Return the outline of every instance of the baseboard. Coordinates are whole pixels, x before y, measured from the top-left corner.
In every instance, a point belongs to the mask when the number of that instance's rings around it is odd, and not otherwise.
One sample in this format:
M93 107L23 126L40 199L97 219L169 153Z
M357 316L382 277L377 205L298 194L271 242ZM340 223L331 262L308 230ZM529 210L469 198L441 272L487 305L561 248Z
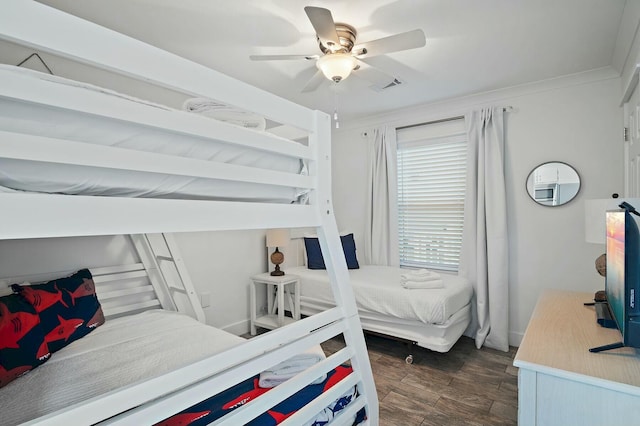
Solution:
M523 338L524 334L525 333L515 332L510 332L509 335L509 344L510 346L519 347Z
M219 328L223 330L235 335L239 336L250 332L250 320L242 320Z

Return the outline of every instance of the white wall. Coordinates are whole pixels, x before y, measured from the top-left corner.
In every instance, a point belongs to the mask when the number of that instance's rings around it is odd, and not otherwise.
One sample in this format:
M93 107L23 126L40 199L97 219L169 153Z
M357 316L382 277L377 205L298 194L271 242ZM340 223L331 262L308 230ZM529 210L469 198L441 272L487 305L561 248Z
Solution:
M57 238L51 238L20 240L0 240L0 278L27 275L47 274L53 272L77 270L86 267L96 267L135 263L140 262L129 239L121 236L102 236L100 237Z
M540 293L545 287L590 292L604 288L603 278L595 272L594 259L603 252L605 247L584 242L584 199L605 198L616 192L622 194L623 188L620 93L620 80L611 68L466 98L408 109L351 123L343 123L343 128L333 134L334 202L339 227L353 229L356 233L356 244L362 245L366 166L366 140L360 133L377 125L399 126L461 115L469 109L483 105L513 105L514 111L506 114L506 181L510 253L510 344L518 345ZM582 185L577 197L567 205L553 208L540 206L532 201L525 190L525 182L530 171L541 162L564 161L573 166L581 177Z
M220 231L216 232L182 233L175 236L189 273L199 294L205 292L210 293L211 306L204 309L208 323L236 334L242 334L249 331L249 296L250 276L267 271L264 231ZM261 291L257 296L261 301L263 296Z

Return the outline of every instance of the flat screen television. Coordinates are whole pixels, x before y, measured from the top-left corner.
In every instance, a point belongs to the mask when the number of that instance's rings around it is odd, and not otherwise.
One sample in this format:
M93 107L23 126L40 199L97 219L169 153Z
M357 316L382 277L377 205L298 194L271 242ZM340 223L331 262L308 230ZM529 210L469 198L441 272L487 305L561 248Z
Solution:
M622 336L622 342L591 349L592 353L624 346L640 348L640 233L636 222L630 213L630 209L625 209L606 212L606 278L605 289L608 305L611 313ZM631 206L631 211L636 211Z

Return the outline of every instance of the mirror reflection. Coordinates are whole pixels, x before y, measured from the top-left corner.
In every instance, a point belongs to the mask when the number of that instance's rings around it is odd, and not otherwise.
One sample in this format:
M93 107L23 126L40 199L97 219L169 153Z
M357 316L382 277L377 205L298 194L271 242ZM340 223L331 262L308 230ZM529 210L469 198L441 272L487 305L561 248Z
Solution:
M532 170L527 179L526 186L529 196L536 202L541 205L548 206L559 206L567 203L573 199L579 191L580 187L580 178L576 170L568 164L561 162L548 162L538 166Z

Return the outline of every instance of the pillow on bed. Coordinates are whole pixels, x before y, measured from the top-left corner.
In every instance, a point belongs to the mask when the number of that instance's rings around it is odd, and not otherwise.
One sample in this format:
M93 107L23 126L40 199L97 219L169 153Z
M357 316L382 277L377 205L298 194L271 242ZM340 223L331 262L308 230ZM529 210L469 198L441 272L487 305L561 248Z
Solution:
M326 269L318 238L314 238L304 237L305 247L307 255L307 265L308 269ZM353 234L351 233L340 237L348 269L359 269L359 264L356 255L356 248Z
M13 284L12 289L24 297L33 307L38 314L45 334L45 339L52 353L57 351L74 341L85 336L94 329L104 323L104 316L95 291L95 285L89 270L83 269L68 277L55 280L43 284L24 286Z
M18 377L43 363L51 356L47 345L44 332L41 326L40 319L33 306L17 294L0 297L0 388Z

